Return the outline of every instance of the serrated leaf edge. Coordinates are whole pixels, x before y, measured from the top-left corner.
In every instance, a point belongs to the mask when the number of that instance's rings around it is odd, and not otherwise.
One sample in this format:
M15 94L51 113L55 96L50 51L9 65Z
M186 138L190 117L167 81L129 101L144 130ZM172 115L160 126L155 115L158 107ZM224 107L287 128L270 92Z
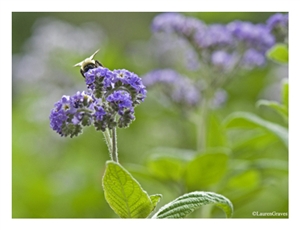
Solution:
M154 214L153 219L160 218L182 218L196 209L204 205L209 204L214 204L219 207L225 212L227 217L231 217L233 213L233 205L229 199L219 194L212 192L197 191L186 194L179 197L162 207ZM193 207L184 206L192 203L195 206ZM199 203L200 196L202 196L202 203ZM182 207L185 208L186 209L182 209ZM179 202L184 201L186 202Z

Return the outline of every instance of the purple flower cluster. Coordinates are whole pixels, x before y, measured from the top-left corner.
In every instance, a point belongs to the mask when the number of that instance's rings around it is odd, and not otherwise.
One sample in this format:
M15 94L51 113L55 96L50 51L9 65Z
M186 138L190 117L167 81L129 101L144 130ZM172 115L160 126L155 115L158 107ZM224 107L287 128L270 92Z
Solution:
M220 70L223 71L227 71L225 72L232 70L236 63L237 62L236 57L235 55L227 52L223 50L218 50L211 53L211 62L215 68Z
M124 69L111 71L109 69L102 67L97 67L99 68L90 69L85 75L86 82L88 89L92 90L93 94L98 98L100 98L110 93L112 90L123 89L127 91L130 94L133 105L139 104L145 100L146 94L146 89L141 80L136 74Z
M105 131L107 129L128 127L135 118L134 113L134 107L140 103L145 99L147 91L140 78L135 74L127 70L117 70L111 71L107 68L100 67L89 70L85 75L86 84L89 91L87 92L78 92L72 96L64 96L56 103L49 116L51 128L62 136L76 136L81 133L83 126L88 126L93 124L97 130Z
M278 40L279 35L287 39L288 14L276 14L271 16L265 23L255 24L250 22L237 20L226 24L216 24L208 25L196 18L177 13L163 13L156 16L153 20L151 29L155 33L167 33L169 38L179 39L189 45L188 46L197 56L196 60L199 67L199 74L203 79L190 79L177 73L175 70L170 69L154 70L143 76L143 79L147 87L155 85L163 85L162 92L177 104L191 106L193 107L198 105L201 99L200 95L210 97L212 107L218 107L227 100L226 92L221 89L228 80L234 75L238 75L239 71L250 70L256 67L261 67L265 65L266 61L266 53ZM185 60L190 60L187 55ZM211 95L213 90L216 95Z
M272 30L276 28L277 27L287 27L288 25L288 14L285 14L277 13L273 15L267 20L267 22L266 23L268 27Z
M275 41L274 37L270 32L268 28L265 24L254 24L250 22L238 21L233 21L227 25L228 30L229 30L236 39L237 41L244 42L247 47L252 48L257 48L258 50L265 51L274 45Z
M197 105L200 99L200 93L196 86L192 84L192 82L186 77L179 74L175 71L171 69L162 69L160 70L155 70L150 72L143 76L143 80L146 86L149 87L156 85L162 85L165 93L172 100L180 105L193 106Z
M219 24L213 24L213 25L205 27L205 29L199 30L194 35L193 39L196 45L202 49L212 48L213 47L214 49L226 46L230 46L233 45L234 40L232 35L226 26Z
M152 25L152 32L158 32L175 33L180 37L190 42L197 51L205 64L215 65L215 64L219 65L221 63L215 61L217 56L215 52L221 51L227 53L227 61L222 61L222 66L226 63L231 66L233 61L238 68L262 66L265 62L265 53L276 43L276 37L273 33L275 29L279 30L287 27L288 19L287 15L280 14L276 14L270 17L265 24L255 24L245 21L234 21L225 25L219 24L206 25L204 22L195 18L189 17L176 13L165 13L157 15L153 20ZM258 58L255 62L254 58ZM225 67L222 69L230 69Z
M107 97L107 101L110 103L111 107L118 111L118 114L122 116L127 111L133 111L133 109L131 97L129 93L125 91L121 90L117 91L115 91Z
M191 17L185 17L184 15L177 13L164 13L157 15L153 20L152 27L152 31L157 32L161 31L168 32L174 32L181 35L188 37L193 36L196 32L205 28L205 24L201 22L201 21Z
M55 103L55 107L51 110L50 117L50 127L62 136L72 136L70 137L76 136L82 132L82 126L87 126L91 124L93 119L94 101L91 95L83 91L84 92L78 92L72 96L63 96L59 102Z
M202 90L202 85L198 84L193 84L192 81L185 76L181 75L175 71L171 69L161 69L155 70L150 72L143 76L143 80L146 86L150 88L150 87L157 86L161 85L162 87L161 91L173 102L182 108L193 108L199 105L202 98L201 95ZM224 104L227 99L227 94L223 89L218 89L213 96L211 102L211 108L217 108Z
M276 38L277 43L278 42L282 42L287 43L288 41L288 14L284 14L278 13L273 15L266 21L267 26L272 33Z

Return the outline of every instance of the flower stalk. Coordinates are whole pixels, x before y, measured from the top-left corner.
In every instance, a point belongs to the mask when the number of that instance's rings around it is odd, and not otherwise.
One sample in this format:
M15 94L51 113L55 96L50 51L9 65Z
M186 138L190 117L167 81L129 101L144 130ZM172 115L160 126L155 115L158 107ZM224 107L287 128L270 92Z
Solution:
M112 156L113 149L112 145L113 146L111 137L109 129L106 129L103 133L105 140L107 146L111 157L111 159L113 159Z
M116 128L113 128L112 131L112 148L111 157L113 161L118 162L117 144L117 133Z
M208 100L207 98L203 98L201 103L199 121L197 125L197 133L198 137L197 138L197 151L200 151L205 149L206 147L206 141L207 123L208 105Z

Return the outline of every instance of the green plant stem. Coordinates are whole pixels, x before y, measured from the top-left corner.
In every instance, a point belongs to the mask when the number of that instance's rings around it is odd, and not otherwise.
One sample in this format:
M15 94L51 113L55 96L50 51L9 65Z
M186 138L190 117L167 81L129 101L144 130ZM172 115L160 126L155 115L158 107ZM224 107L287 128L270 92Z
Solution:
M112 154L112 160L116 162L118 162L117 144L117 133L116 128L113 128L112 131L112 151L111 156Z
M207 113L209 103L208 99L204 97L201 104L200 111L199 121L197 125L198 129L197 147L197 151L200 151L205 149L206 147L206 139Z
M112 145L113 147L112 142L111 135L109 129L106 129L104 133L103 131L103 133L105 140L106 143L111 157L112 159L112 148L113 150Z
M118 162L117 145L117 139L116 128L113 128L111 133L109 129L104 130L106 131L104 132L103 132L105 139L110 155L111 159L115 162Z

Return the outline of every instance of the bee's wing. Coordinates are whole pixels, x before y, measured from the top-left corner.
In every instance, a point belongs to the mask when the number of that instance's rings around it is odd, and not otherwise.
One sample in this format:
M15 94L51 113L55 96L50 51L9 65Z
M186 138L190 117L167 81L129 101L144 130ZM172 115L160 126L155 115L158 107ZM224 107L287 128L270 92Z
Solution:
M84 62L80 62L76 64L72 67L77 67L77 66L81 67L83 63Z
M94 56L98 53L100 49L98 49L98 50L94 52L95 53L90 56L90 60L94 59Z
M98 53L100 49L99 49L93 53L90 57L85 59L85 60L78 63L74 65L74 67L79 66L80 67L86 62L93 60L94 56Z

